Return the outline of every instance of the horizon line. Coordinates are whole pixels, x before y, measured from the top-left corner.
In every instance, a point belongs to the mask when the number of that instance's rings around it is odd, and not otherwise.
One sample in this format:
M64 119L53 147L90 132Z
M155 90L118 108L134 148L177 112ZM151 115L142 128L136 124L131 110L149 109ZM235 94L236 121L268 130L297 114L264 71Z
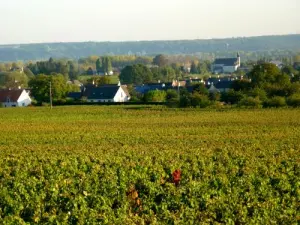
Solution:
M250 38L266 37L279 36L291 36L300 35L300 33L290 33L288 34L270 34L262 35L246 36L224 37L200 38L192 39L194 38L178 39L162 39L142 40L132 40L112 41L97 41L93 40L85 41L64 41L58 42L60 41L46 42L35 42L29 43L31 42L23 43L1 44L0 45L1 46L8 46L27 45L47 44L58 44L87 43L117 43L144 42L150 42L169 41L183 41L208 40L220 40L231 39Z

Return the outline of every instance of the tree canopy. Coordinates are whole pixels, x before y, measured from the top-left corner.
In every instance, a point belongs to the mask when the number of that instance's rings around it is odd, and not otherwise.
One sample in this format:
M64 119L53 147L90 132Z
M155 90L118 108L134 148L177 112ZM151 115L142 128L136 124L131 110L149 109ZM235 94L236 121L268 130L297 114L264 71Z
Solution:
M137 65L127 66L121 71L120 77L119 75L121 83L132 84L139 84L148 83L152 81L153 77L153 75L151 71L147 66L140 64L135 64Z
M54 100L60 100L66 97L70 88L65 79L63 75L60 74L56 75L48 75L40 74L42 75L38 75L29 81L29 86L31 89L31 93L37 102L49 102L50 96L50 83L51 81L51 86L52 96Z

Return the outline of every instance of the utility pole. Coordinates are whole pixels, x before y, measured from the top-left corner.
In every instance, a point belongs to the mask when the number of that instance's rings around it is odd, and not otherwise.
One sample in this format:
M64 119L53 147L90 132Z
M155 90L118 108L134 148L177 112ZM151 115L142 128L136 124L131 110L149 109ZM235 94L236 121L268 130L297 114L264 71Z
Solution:
M52 85L50 80L50 87L49 91L50 101L50 109L52 109L53 108L52 103Z

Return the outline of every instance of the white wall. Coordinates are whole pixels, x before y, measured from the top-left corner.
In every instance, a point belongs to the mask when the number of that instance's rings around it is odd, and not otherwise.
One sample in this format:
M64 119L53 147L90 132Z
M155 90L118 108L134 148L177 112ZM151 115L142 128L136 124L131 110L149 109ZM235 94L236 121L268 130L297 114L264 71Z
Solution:
M238 65L234 66L223 66L223 72L226 73L232 73L236 71L237 71L238 67Z
M31 104L32 101L30 97L28 92L25 90L24 89L18 100L18 106L21 107L25 107Z
M128 97L124 90L120 87L114 98L114 102L126 102L130 100L130 99L129 95Z

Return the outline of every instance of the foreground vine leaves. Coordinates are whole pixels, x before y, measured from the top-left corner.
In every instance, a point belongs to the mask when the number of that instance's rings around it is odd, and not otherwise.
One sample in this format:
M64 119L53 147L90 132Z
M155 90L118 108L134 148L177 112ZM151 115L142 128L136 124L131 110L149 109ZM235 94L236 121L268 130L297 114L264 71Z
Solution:
M236 110L223 111L191 109L169 109L161 107L79 107L56 107L50 112L47 108L0 109L0 224L199 224L300 224L300 211L300 109Z

